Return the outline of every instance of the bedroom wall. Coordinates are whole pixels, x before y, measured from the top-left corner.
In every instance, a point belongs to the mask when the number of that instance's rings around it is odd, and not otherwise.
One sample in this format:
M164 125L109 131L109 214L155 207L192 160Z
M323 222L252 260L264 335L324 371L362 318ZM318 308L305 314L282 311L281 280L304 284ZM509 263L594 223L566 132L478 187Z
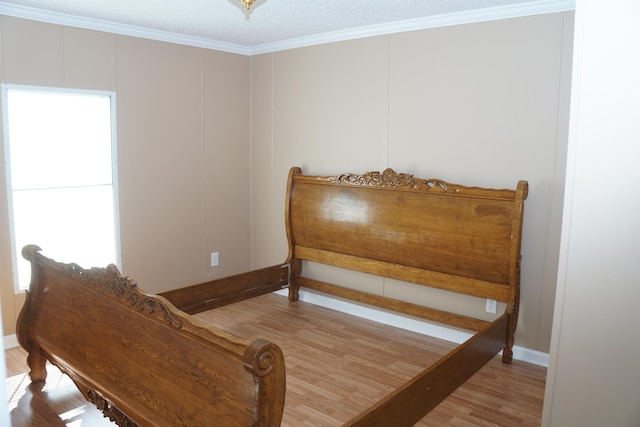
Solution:
M640 55L637 41L640 37L640 4L635 0L596 1L578 0L576 4L576 32L565 209L563 221L556 307L542 421L543 426L573 426L596 427L603 426L638 427L640 423L640 319L638 315L640 264L637 259L640 252L640 200L637 196L640 183Z
M361 172L390 167L422 177L436 177L465 184L512 187L519 178L531 183L525 218L522 309L516 345L548 352L554 298L565 160L573 15L569 12L381 36L248 57L147 40L4 17L0 21L1 82L117 90L120 197L123 270L151 292L280 262L287 254L283 220L284 189L288 167L299 164L309 173ZM338 280L386 294L484 316L484 302L449 295L358 275L345 277L343 271L330 271ZM22 296L13 297L8 230L0 240L0 286L5 335L11 334ZM0 228L7 230L4 169L0 177ZM214 250L221 252L221 267L208 268L208 253Z
M530 190L525 213L522 277L522 308L515 344L547 353L549 347L554 301L566 153L573 13L560 13L512 19L388 35L289 50L252 57L252 179L253 269L282 261L288 254L283 221L285 180L290 166L301 166L306 173L328 175L350 172L360 173L389 167L421 177L435 177L462 184L513 188L519 179L529 180ZM305 266L311 275L330 274L341 284L407 300L427 303L484 317L484 301L420 288L416 286L315 266Z
M122 265L123 273L136 279L142 288L150 292L156 292L250 269L250 240L249 231L250 189L249 168L250 64L248 57L203 49L1 16L0 21L0 80L5 83L107 90L117 91L117 129ZM0 284L4 335L15 333L15 320L25 294L15 295L12 281L4 161L0 175ZM212 251L220 251L220 267L210 268L208 254ZM80 203L76 206L55 207L63 209L89 209Z

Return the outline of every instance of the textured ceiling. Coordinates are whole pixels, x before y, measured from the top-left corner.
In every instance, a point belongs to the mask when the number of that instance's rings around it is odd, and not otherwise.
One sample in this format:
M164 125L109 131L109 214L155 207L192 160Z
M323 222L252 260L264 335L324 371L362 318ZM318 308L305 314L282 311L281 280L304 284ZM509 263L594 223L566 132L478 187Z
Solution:
M371 31L392 24L418 24L426 19L449 17L456 15L492 11L513 11L517 15L519 10L558 11L572 9L573 0L258 0L247 14L238 0L0 0L0 14L22 17L83 27L108 30L110 25L115 27L114 32L150 31L160 35L169 34L205 43L227 45L232 52L235 48L248 54L252 48L347 31Z

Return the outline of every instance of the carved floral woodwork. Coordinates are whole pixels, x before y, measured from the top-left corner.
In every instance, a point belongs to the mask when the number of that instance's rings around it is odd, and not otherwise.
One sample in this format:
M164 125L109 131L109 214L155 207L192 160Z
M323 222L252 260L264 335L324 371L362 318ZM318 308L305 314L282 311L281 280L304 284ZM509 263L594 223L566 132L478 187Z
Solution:
M94 390L89 390L85 395L88 401L93 404L102 412L105 417L114 422L120 427L138 427L139 425L133 421L105 399L99 393Z
M434 179L422 179L414 177L412 174L404 173L396 173L392 168L387 168L381 173L377 171L372 171L361 175L348 173L329 178L330 181L335 183L356 185L361 186L371 186L380 187L399 188L403 187L420 190L450 193L459 193L459 188L442 180Z
M136 282L130 278L121 274L116 266L112 264L104 268L97 268L85 269L74 263L67 264L56 262L49 264L62 274L82 284L95 290L114 297L121 302L135 307L141 312L156 318L177 329L182 328L182 321L171 312L163 302L154 297L147 295L140 291ZM23 256L31 261L41 249L33 244L23 247Z

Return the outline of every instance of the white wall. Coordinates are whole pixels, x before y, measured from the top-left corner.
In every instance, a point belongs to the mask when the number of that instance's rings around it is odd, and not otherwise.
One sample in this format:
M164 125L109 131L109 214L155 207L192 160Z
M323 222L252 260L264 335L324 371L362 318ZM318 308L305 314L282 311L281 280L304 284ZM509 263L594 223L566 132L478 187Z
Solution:
M566 193L554 326L542 424L552 426L640 426L640 317L637 312L640 298L640 119L640 3L635 0L578 0L576 8L576 27L574 51L574 67Z

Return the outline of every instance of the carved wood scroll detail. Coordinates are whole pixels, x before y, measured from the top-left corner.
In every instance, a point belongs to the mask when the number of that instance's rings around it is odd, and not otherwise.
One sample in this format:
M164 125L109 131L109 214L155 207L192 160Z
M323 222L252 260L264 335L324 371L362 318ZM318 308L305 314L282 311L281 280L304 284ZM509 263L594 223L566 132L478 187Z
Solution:
M87 392L87 400L95 405L99 410L103 412L104 416L121 427L137 427L139 426L123 413L111 404L98 393L92 389Z
M38 254L59 272L75 281L104 294L111 296L123 303L131 305L150 317L154 317L177 329L182 329L182 322L163 302L140 291L136 282L128 277L121 275L117 267L112 264L104 268L98 268L84 269L75 263L67 264L54 261ZM23 253L27 259L31 261L40 248L28 246L23 249Z
M245 352L243 361L246 370L256 376L263 377L270 373L273 368L276 361L278 349L275 345L267 341L259 339L251 343Z
M328 178L332 182L342 184L348 184L362 186L368 186L398 188L404 187L419 190L449 193L458 193L459 189L458 187L443 181L436 179L422 179L414 177L412 174L404 173L397 173L392 169L388 168L381 173L377 171L368 172L362 175L352 174L344 174L334 177Z

